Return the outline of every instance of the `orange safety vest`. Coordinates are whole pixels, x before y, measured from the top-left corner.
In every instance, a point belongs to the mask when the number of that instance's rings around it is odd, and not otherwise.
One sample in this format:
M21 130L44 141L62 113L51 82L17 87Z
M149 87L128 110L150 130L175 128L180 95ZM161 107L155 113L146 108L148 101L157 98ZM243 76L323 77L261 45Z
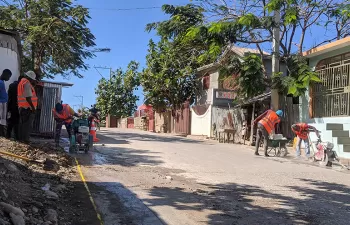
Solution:
M72 121L72 116L70 110L70 106L69 108L68 104L62 104L63 108L62 112L60 113L57 112L55 108L53 109L52 109L54 117L57 118L61 119L65 122L67 123L71 123Z
M17 92L18 107L21 108L30 108L30 104L27 101L25 96L24 95L24 88L25 84L29 83L31 88L32 94L31 100L35 108L37 108L38 102L38 98L37 98L35 90L33 86L29 81L28 79L24 78L22 78L18 85Z
M263 125L268 133L269 134L271 134L274 129L276 124L280 122L280 120L277 114L272 110L268 110L268 112L266 116L259 121L259 124Z
M308 135L308 130L307 130L309 126L305 123L297 123L299 124L295 124L299 127L299 130L293 130L294 133L300 138L304 140L308 138L307 133Z

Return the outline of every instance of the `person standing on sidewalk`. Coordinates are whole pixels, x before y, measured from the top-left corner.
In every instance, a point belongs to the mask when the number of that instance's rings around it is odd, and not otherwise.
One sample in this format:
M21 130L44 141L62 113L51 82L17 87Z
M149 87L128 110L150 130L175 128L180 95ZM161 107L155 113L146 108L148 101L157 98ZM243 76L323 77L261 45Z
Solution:
M254 124L258 124L256 136L256 146L255 155L259 155L258 151L259 149L259 145L262 137L264 137L264 153L265 157L269 157L268 152L267 154L268 146L268 141L269 135L274 134L275 126L276 124L280 123L280 119L283 115L283 114L282 110L277 110L276 112L272 110L268 110L262 114L254 120Z
M8 69L4 69L0 77L0 136L5 137L5 126L7 125L6 121L7 115L7 110L8 94L6 90L5 83L5 81L7 81L11 78L12 74L12 72Z
M293 124L291 127L292 131L297 135L296 150L296 157L299 158L300 158L301 154L300 148L301 142L304 142L305 150L305 156L308 158L310 158L310 145L308 135L311 132L315 132L317 136L318 137L319 137L319 133L317 129L315 127L311 126L306 123L299 123L297 124Z
M35 113L38 103L38 99L34 87L35 82L36 78L36 74L32 71L28 71L18 84L17 95L18 104L20 121L19 122L19 137L20 141L25 143L29 143L29 139L33 128L33 122L35 117Z
M19 141L19 132L18 128L19 122L19 114L17 97L17 93L18 85L20 81L22 78L22 76L20 76L17 81L15 81L9 85L8 94L8 104L7 127L7 132L6 136L9 140L12 136L12 131L14 131L14 136L15 140Z

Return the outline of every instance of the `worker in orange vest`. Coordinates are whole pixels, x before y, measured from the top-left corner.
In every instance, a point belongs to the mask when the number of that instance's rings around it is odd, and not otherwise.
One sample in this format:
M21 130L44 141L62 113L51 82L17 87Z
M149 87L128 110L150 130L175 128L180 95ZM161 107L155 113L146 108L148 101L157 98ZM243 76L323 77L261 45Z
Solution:
M33 124L35 116L35 112L38 104L38 99L34 87L36 80L36 74L32 71L28 71L18 84L17 91L17 96L19 112L19 140L26 143L29 143L29 138L33 128Z
M54 117L56 122L56 125L55 142L57 146L59 143L62 126L65 125L69 138L70 140L71 136L71 127L73 119L73 116L80 117L80 114L76 113L68 104L57 103L54 109L52 109Z
M305 148L305 154L308 159L310 156L310 149L309 145L310 145L308 136L309 132L315 132L318 138L319 136L319 132L315 127L311 126L306 123L299 123L297 124L293 124L291 127L292 131L297 135L296 152L296 156L298 159L301 155L300 146L302 141L304 142Z
M268 110L262 114L254 120L254 124L258 123L257 131L256 136L256 146L255 155L259 155L258 151L261 138L264 137L264 153L265 157L269 157L268 152L267 154L268 147L267 143L269 138L269 135L274 134L275 130L275 125L279 123L280 123L280 119L283 115L283 114L282 110L277 110L276 112L272 110Z

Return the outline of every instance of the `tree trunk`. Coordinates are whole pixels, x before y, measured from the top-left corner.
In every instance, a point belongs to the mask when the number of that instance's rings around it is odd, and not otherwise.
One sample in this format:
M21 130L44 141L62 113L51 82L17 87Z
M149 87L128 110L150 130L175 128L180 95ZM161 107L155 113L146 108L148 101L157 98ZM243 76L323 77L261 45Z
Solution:
M303 50L303 46L305 35L306 30L304 27L302 30L299 46L299 50L298 51L300 55L302 54Z

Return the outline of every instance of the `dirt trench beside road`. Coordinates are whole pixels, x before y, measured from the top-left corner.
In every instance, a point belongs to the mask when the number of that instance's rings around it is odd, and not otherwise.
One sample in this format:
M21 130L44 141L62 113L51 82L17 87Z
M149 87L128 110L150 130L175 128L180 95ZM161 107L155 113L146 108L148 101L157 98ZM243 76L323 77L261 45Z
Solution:
M322 168L301 161L296 162L286 159L255 157L250 149L242 145L222 144L211 141L193 140L133 130L105 129L99 133L100 143L96 145L96 150L88 156L81 156L83 170L106 225L132 224L254 224L347 224L350 214L350 176L348 172Z
M52 143L52 140L38 139L33 139L34 142L29 146L0 138L0 150L17 154L32 159L49 159L53 161L52 167L44 167L40 164L27 163L21 160L11 157L0 155L0 224L3 225L51 225L100 225L96 213L88 197L88 195L76 171L73 159L61 149L56 149Z

